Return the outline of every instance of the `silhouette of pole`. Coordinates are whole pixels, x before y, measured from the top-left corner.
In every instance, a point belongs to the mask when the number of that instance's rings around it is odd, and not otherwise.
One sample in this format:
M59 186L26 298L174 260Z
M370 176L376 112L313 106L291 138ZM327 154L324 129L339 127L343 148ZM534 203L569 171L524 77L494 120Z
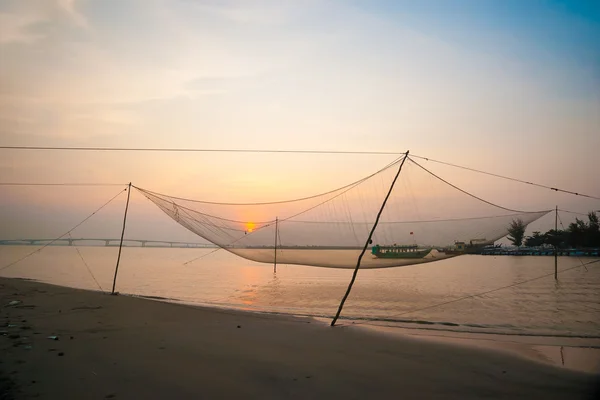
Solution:
M398 170L392 182L388 192L385 198L377 215L376 219L357 261L357 264L354 270L353 275L350 282L346 292L342 299L337 312L334 318L331 323L331 326L334 326L341 313L346 300L350 293L352 287L355 281L361 262L363 256L366 251L368 246L371 241L372 237L388 199L394 187L396 181L408 156L409 152L408 150L401 162Z
M278 229L278 217L276 217L275 232L275 237L274 256L274 273L276 273L277 259L277 247Z
M557 280L557 248L558 244L559 243L555 242L554 249L554 264L555 268L554 275L555 280ZM557 222L558 220L558 208L556 205L555 214L555 230L556 240L558 240Z
M131 189L131 181L128 186L128 192L125 211L124 213L124 217L122 231L119 248L114 277L113 282L113 284L111 294L114 295L115 293L115 289L117 276L122 248L125 229L126 225L126 221Z

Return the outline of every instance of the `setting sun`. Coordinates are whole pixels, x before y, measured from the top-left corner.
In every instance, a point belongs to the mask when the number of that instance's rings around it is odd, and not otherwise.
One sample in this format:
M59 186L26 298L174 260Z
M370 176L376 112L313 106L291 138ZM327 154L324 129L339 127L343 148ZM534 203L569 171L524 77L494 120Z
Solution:
M246 226L246 231L250 233L253 232L254 228L255 228L255 224L251 222L247 222L245 226Z

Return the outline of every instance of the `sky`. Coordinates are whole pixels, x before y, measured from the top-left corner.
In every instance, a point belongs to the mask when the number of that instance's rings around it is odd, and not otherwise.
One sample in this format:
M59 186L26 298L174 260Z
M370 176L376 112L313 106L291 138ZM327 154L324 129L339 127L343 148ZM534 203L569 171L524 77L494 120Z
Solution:
M600 160L600 4L595 1L440 0L436 1L343 1L43 0L0 0L0 145L212 148L410 152L420 155L600 197ZM344 185L386 165L394 156L185 153L89 153L0 150L0 182L130 182L153 191L218 201L269 201L309 195ZM63 222L67 225L115 195L120 188L80 189L0 187L0 236L13 236L17 225L30 227L19 234L39 234L41 219L49 236ZM427 164L449 180L483 196L527 211L559 206L577 211L600 209L600 203L501 183L489 177ZM149 220L167 224L139 195L139 234L146 232Z

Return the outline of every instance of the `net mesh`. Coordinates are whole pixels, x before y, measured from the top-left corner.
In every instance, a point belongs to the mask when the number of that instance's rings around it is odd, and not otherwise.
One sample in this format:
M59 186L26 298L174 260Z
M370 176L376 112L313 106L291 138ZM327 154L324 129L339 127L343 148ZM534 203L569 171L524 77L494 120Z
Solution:
M187 199L136 188L179 224L216 245L241 257L258 262L273 263L276 257L278 263L340 268L353 268L373 226L383 201L392 186L391 192L361 263L361 268L378 268L408 265L445 259L494 242L507 235L510 223L516 219L528 224L544 215L549 211L526 212L508 209L479 198L453 185L407 157L393 188L392 183L402 163L403 156L371 175L338 189L306 198L266 203L219 203Z

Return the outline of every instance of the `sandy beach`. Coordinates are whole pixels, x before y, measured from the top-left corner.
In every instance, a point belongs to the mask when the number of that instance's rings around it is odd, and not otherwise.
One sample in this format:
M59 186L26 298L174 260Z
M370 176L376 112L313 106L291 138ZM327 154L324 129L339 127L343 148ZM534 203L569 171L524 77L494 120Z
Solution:
M1 324L0 399L121 399L272 398L425 399L510 398L577 399L594 398L598 388L598 376L546 365L505 353L478 348L398 336L383 335L346 327L331 328L316 320L186 306L124 296L114 296L22 280L1 278L0 283Z

